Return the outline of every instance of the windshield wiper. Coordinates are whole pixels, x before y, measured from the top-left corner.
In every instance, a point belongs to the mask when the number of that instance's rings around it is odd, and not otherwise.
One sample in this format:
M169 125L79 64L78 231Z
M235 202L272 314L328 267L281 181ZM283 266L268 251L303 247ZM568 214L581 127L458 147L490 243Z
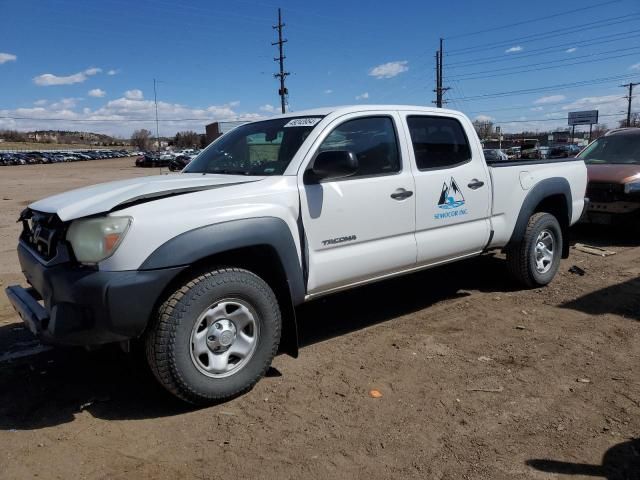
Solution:
M250 172L244 170L222 169L218 169L211 171L207 172L207 173L216 174L221 174L240 175L250 175Z

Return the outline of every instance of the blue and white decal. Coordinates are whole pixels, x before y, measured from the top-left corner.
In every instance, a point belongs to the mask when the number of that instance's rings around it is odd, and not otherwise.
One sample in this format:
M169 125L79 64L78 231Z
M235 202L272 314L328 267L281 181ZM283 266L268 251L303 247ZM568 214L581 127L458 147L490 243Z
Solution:
M437 206L446 211L434 214L434 218L438 220L462 216L467 214L466 208L462 208L465 204L465 198L461 190L453 177L451 177L449 182L444 182Z

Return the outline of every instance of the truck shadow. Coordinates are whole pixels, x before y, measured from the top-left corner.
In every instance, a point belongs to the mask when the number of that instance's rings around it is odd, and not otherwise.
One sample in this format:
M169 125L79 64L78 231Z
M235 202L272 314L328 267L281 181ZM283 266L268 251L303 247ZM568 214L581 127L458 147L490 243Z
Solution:
M515 291L519 289L509 277L504 261L491 255L487 255L372 284L318 299L301 306L298 312L299 341L301 347L365 328L425 309L438 302L470 295L468 290L504 292Z
M113 347L90 352L81 349L57 348L36 355L0 361L0 430L32 430L72 422L83 410L95 417L108 420L155 418L182 414L195 408L175 399L159 386L146 367L141 352L128 355ZM301 347L350 332L366 328L428 307L437 302L470 295L469 290L505 292L517 289L507 274L504 261L489 255L363 287L316 300L300 308L298 318ZM10 351L12 345L34 343L29 331L15 324L0 327L0 352ZM266 376L278 376L278 371L272 371Z
M640 480L640 439L636 438L613 446L604 454L601 465L595 465L579 463L567 462L545 459L533 459L526 461L527 465L539 471L557 474L587 476L592 477L605 478L609 480Z
M622 226L610 226L590 224L578 224L571 228L569 237L571 246L577 243L583 243L599 247L607 248L618 247L629 247L640 246L640 235L631 228Z
M609 286L560 305L561 308L571 309L583 312L592 315L613 314L640 321L640 278L634 278L616 285Z

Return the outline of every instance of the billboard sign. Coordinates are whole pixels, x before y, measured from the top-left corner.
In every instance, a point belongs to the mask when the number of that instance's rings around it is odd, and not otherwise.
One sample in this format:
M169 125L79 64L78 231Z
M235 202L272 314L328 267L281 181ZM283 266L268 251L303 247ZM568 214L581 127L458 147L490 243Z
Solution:
M568 112L568 125L587 125L594 124L598 123L598 110L591 110L587 111Z

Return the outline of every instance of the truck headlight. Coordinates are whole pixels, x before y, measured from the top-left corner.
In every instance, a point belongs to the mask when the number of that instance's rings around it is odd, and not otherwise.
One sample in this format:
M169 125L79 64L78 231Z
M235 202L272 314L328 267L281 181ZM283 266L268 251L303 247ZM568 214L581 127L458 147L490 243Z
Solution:
M79 262L94 264L107 258L113 254L121 243L131 223L131 217L102 217L98 218L82 219L72 222L67 232L66 238L70 243L76 258Z
M640 180L636 180L625 184L624 189L625 194L638 193L640 193Z

